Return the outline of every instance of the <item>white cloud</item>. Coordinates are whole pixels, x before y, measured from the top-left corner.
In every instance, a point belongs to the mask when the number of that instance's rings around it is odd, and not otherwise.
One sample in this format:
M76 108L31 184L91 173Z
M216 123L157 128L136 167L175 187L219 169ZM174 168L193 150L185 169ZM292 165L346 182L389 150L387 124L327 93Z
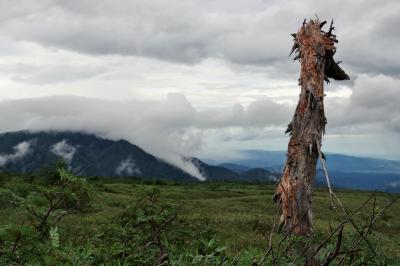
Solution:
M213 108L203 109L195 108L182 94L169 94L166 99L149 101L138 100L115 101L69 96L59 96L0 102L0 112L10 114L0 120L0 131L14 131L23 129L38 130L73 130L90 132L112 139L125 139L153 154L185 170L195 176L202 178L196 167L181 158L215 152L221 154L222 147L227 153L235 149L268 148L282 150L286 149L287 138L283 133L294 112L295 105L276 102L269 98L260 99L252 102L247 106L237 104L229 108ZM400 157L395 145L399 132L395 122L398 118L397 93L400 88L400 81L391 77L361 75L355 81L352 95L345 100L335 97L326 97L326 115L328 119L326 142L328 150L338 152L342 149L348 153L361 151L371 155L376 149L377 145L365 145L365 143L380 143L380 139L386 142L381 144L387 151L379 151L380 156ZM387 104L381 105L374 103L376 99ZM380 86L386 87L379 91ZM374 96L377 90L379 95Z
M67 142L65 139L59 142L58 142L51 146L50 151L56 155L60 156L68 163L70 163L77 149L77 148L67 143Z
M0 166L3 166L10 162L14 162L20 160L30 152L31 144L31 142L29 141L25 141L23 142L22 142L13 147L14 152L9 154L0 154Z
M140 169L136 167L135 162L131 157L129 157L124 160L122 160L115 170L115 172L117 175L121 175L125 174L128 175L132 175L137 174L135 175L140 175L141 173Z

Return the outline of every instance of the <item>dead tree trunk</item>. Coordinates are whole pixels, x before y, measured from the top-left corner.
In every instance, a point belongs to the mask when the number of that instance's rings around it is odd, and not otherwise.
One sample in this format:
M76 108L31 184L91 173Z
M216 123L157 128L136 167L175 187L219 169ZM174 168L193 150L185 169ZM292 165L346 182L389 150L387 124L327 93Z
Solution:
M348 75L339 67L339 62L334 61L333 56L336 51L334 44L338 42L332 32L334 28L332 24L326 33L322 29L326 21L321 23L317 20L304 21L302 26L296 34L291 34L294 38L294 44L291 52L296 51L295 60L299 59L301 63L301 72L299 80L301 91L298 104L293 117L285 133L290 133L291 137L288 144L287 159L282 176L276 189L275 200L279 202L282 211L281 224L286 231L298 235L310 235L312 231L312 187L315 175L319 149L327 121L324 112L324 80L329 82L329 78L340 80L350 79Z

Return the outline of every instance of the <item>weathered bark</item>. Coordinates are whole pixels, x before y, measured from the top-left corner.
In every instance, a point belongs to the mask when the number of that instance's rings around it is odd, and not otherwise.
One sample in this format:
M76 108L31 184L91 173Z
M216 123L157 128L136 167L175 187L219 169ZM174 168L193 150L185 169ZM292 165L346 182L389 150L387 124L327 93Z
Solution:
M287 159L282 176L276 189L275 200L278 201L282 210L281 223L285 230L297 235L312 235L312 186L316 172L316 166L318 158L318 149L321 145L322 136L325 132L325 126L327 122L324 111L324 80L329 82L328 78L339 80L349 79L349 77L333 59L336 49L333 43L337 43L336 36L332 34L333 27L332 22L328 32L322 31L322 27L326 22L321 23L317 20L304 21L302 26L296 34L291 34L294 38L294 44L292 50L297 52L295 60L299 59L301 63L301 72L299 82L301 89L299 100L294 116L285 133L290 133L291 137L288 144Z

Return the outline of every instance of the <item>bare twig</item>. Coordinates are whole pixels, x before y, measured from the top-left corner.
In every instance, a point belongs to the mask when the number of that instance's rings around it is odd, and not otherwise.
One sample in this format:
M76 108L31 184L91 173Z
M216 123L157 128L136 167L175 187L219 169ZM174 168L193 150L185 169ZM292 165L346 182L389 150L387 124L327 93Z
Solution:
M322 165L326 180L328 186L329 192L331 199L332 206L335 210L334 197L337 198L332 189L329 176L328 174L328 170L327 169L325 160L322 155L321 148L320 144L318 140L316 140L317 149L318 151L319 159Z
M158 232L159 232L163 231L165 227L171 223L177 216L177 213L174 213L161 224L160 224L158 228Z
M280 261L276 259L280 257L277 255L279 255L282 244L292 235L293 230L288 230L287 234L282 238L278 245L277 253L276 254L275 258L273 258L273 263L275 266L277 262L279 262ZM307 218L307 215L311 208L311 205L305 214L305 216L301 217L302 218L291 228L294 228L299 225L299 224L301 221L301 219L305 219Z
M306 263L307 262L311 261L322 248L323 247L325 246L334 235L336 232L342 228L343 228L344 224L348 223L346 219L345 221L341 222L333 231L317 248L311 255L311 256L306 259Z
M323 265L323 266L327 266L340 254L341 242L342 244L343 230L344 226L342 224L339 229L338 235L338 239L336 243L336 247L334 251L330 253L326 261Z
M276 224L277 219L278 221L279 211L280 210L278 210L273 221L273 225L269 236L269 242L268 249L266 253L258 263L259 266L263 264L265 259L267 258L269 254L272 250L273 249L272 244L272 240L273 234L275 230Z
M371 196L365 201L343 221L331 231L331 233L316 249L306 261L307 262L311 260L329 241L340 228L342 226L349 222L349 219L356 214L371 200L373 196ZM300 255L300 256L304 254L304 252Z
M326 162L323 158L320 145L317 139L316 143L319 156L325 175L326 178L329 191L333 208L335 208L334 202L334 198L336 200L342 210L346 215L351 223L353 227L362 238L367 244L373 253L376 254L376 252L370 243L363 234L358 227L345 208L340 200L333 191L331 187L330 181L327 168L326 166Z
M366 235L368 234L379 217L383 214L385 210L394 204L397 200L397 198L392 200L387 204L387 205L380 210L380 212L375 215L376 216L372 218L369 224L367 229L353 245L350 249L350 251L354 251L358 246L363 239L365 239ZM340 265L344 262L346 258L348 253L346 253L346 254L342 259L339 264ZM374 252L373 257L376 256L376 253L374 249L372 249Z
M149 246L153 245L157 245L157 242L155 241L149 241L143 248L143 250L146 250Z

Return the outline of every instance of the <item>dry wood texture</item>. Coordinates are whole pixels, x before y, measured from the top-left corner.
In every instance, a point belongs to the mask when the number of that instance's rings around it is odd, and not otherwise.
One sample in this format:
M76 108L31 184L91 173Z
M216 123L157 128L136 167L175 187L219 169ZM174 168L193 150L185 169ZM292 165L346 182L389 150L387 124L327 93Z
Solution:
M336 51L335 45L338 41L332 32L334 28L331 22L328 32L323 32L322 27L327 23L316 20L304 21L302 26L296 34L291 34L294 38L294 44L290 55L296 50L295 60L301 60L301 72L299 80L301 91L298 104L293 117L285 133L289 133L291 137L288 144L287 159L282 176L276 188L275 200L279 203L282 210L281 225L288 232L298 235L312 235L312 186L315 176L319 150L327 121L324 112L324 80L329 82L329 78L340 80L350 79L348 75L340 68L339 63L334 61L333 57Z

